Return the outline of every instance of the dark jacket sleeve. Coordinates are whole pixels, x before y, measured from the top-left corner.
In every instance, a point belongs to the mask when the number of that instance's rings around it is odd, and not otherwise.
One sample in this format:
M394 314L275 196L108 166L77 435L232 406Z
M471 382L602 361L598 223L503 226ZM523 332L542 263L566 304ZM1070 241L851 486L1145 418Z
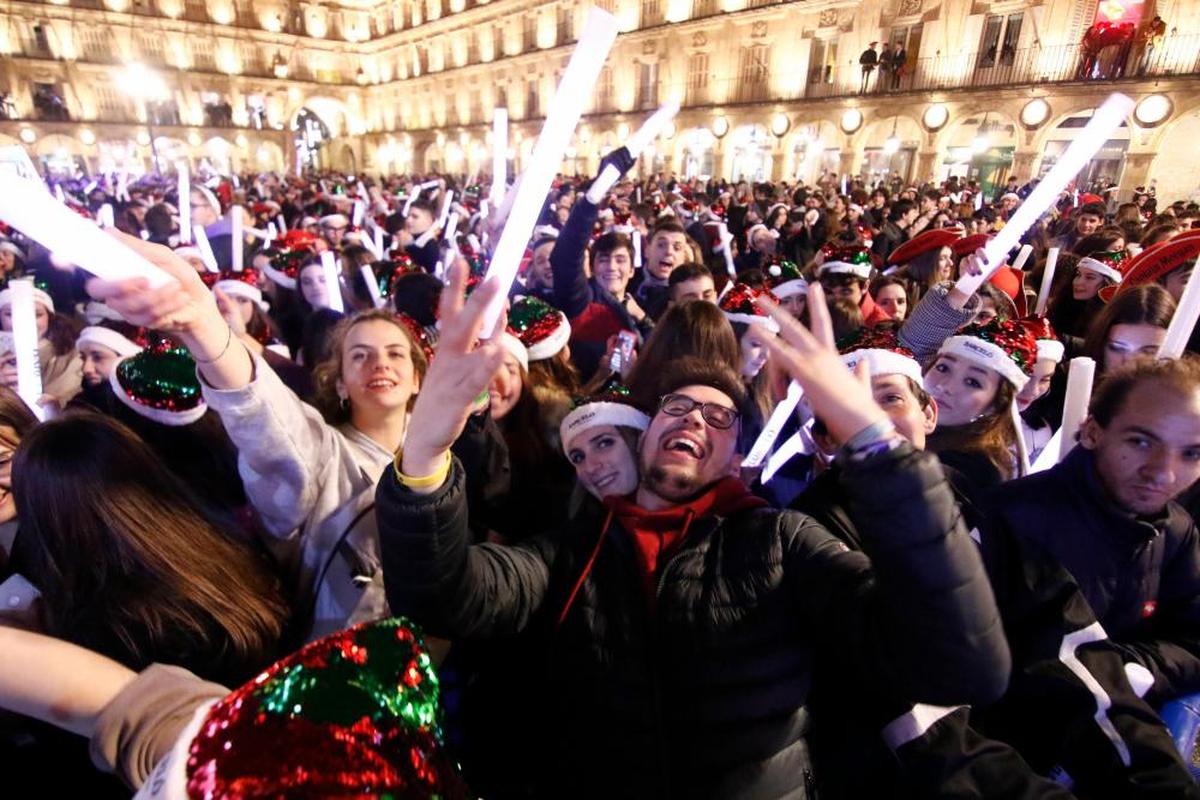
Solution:
M903 444L889 452L845 466L840 482L851 500L849 512L871 562L849 550L815 522L802 526L792 566L798 572L797 585L806 596L800 606L816 626L900 696L935 705L991 702L1003 693L1009 678L1010 654L994 599L975 546L966 533L959 511L937 459Z
M414 262L431 274L436 272L439 255L439 241L436 237L432 237L424 246L418 246L415 242L409 245L405 249Z
M584 268L584 256L598 213L598 207L589 202L586 197L580 196L576 201L558 237L550 257L553 277L554 304L571 320L583 312L594 298Z
M392 613L411 617L433 635L451 639L488 638L522 631L542 602L547 590L550 563L555 551L548 537L537 537L517 545L470 544L465 473L460 462L454 458L450 476L440 489L429 495L417 495L399 483L393 466L385 470L376 489L376 511L386 594Z

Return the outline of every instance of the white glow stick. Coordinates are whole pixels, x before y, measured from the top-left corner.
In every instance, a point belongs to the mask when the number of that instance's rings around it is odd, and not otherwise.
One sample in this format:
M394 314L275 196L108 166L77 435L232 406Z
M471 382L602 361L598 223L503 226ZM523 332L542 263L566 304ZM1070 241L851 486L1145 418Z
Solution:
M334 253L327 250L321 253L321 262L325 281L329 295L330 307L337 312L344 313L344 304L341 292L338 271Z
M767 460L759 479L761 484L765 484L771 481L780 468L797 455L804 454L811 454L815 450L807 424L778 448Z
M278 236L278 231L274 222L268 222L267 227L267 237L266 241L269 242L274 241Z
M732 246L733 237L729 232L727 224L722 222L718 225L721 247L728 273L732 282L736 279L736 270L732 253Z
M1064 402L1059 449L1057 459L1060 463L1075 445L1077 432L1086 416L1091 396L1095 373L1095 361L1087 357L1072 358L1069 366L1067 387Z
M1024 244L1021 248L1012 263L1011 268L1016 271L1021 271L1028 260L1034 248L1029 244Z
M844 196L848 196L848 176L844 174L842 177L841 186L841 194Z
M1183 355L1200 315L1200 278L1200 259L1198 259L1192 270L1189 278L1167 330L1167 332L1158 352L1158 359L1178 359Z
M177 162L176 167L178 177L177 182L179 222L180 228L180 244L190 244L192 240L191 207L190 200L190 177L186 165Z
M555 94L545 123L532 152L528 167L522 176L511 211L497 243L485 279L498 281L501 288L484 313L482 330L491 336L495 331L507 293L516 277L525 248L570 140L586 105L590 100L601 69L616 38L618 25L614 16L592 5L582 28L582 33Z
M974 210L978 211L982 209L984 204L983 191L978 191L975 195L973 201L973 206Z
M60 184L56 183L54 187L55 192L55 196L59 203L66 204L66 198L63 190Z
M97 180L93 180L87 184L84 189L84 193L85 197L90 196L91 193L97 188L98 184Z
M128 170L123 166L121 170L118 174L116 194L117 199L127 201L131 198L128 193Z
M102 228L115 227L115 218L113 208L111 204L103 204L100 208L97 214L97 221Z
M1056 247L1051 247L1048 252L1034 314L1044 317L1053 283L1060 248Z
M45 411L37 402L43 393L38 350L38 336L33 292L34 288L32 279L19 279L11 281L9 286L12 296L11 320L12 326L13 345L17 360L18 394L25 403L40 419L44 419Z
M794 380L789 383L785 398L777 405L770 415L761 432L753 444L749 453L742 463L742 467L753 468L759 466L767 456L787 421L790 419L796 407L803 395L803 388Z
M352 214L352 224L356 227L361 227L365 216L366 204L361 200L355 200L354 202Z
M450 215L443 236L443 240L449 245L449 249L456 254L459 250L456 239L456 234L460 216L457 212Z
M447 191L444 196L442 206L436 225L437 228L445 230L446 225L454 195L454 191Z
M55 201L40 182L11 177L5 180L4 190L0 192L0 218L29 238L54 251L57 256L69 263L73 263L104 280L113 281L139 277L147 279L153 289L175 281L170 276L93 224Z
M363 264L360 268L360 272L366 285L373 304L375 308L379 308L383 307L386 301L381 294L375 274L370 265Z
M219 273L220 269L203 226L199 225L195 225L193 229L196 244L201 254L201 258L209 272Z
M244 257L244 223L242 207L234 204L231 208L231 263L233 271L238 272L243 271Z
M1044 471L1054 466L1057 462L1058 456L1061 446L1061 428L1053 434L1053 435L1041 452L1034 461L1030 467L1029 475Z
M382 260L385 254L384 239L384 230L380 227L376 225L374 228L374 232L373 241L375 246L374 248L378 259Z
M501 201L504 195L507 181L508 116L507 108L495 108L493 122L493 149L492 182L489 196L493 203L497 203Z
M1007 223L984 247L984 262L982 275L966 275L959 279L956 288L968 295L974 294L1002 264L1004 257L1047 210L1053 207L1060 194L1106 142L1110 136L1130 114L1135 103L1132 98L1115 92L1098 108L1087 124L1028 197L1015 211Z
M1010 404L1011 421L1014 427L1020 477L1029 475L1031 470L1028 448L1025 440L1023 422L1018 404L1015 398Z
M640 231L635 229L632 233L632 241L634 253L634 264L635 268L640 268L643 266L642 253L642 243Z
M282 214L278 214L277 219L280 233L285 233L288 231L288 227L285 218Z
M637 159L643 150L657 138L673 118L678 114L680 107L678 101L670 101L658 109L627 142L626 147L633 159ZM595 180L585 196L594 205L599 203L620 177L620 172L616 166L609 164ZM640 185L638 189L640 203Z

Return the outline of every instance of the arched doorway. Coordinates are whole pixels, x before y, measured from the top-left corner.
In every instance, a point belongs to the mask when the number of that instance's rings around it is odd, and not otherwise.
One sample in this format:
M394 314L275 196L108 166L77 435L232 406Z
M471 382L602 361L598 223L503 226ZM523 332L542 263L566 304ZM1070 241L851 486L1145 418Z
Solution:
M43 174L66 178L71 178L88 174L88 166L81 146L76 139L60 134L51 134L38 140L35 150L38 164Z
M1013 155L1018 143L1016 126L1010 119L988 112L970 115L955 125L949 133L944 150L945 154L935 176L938 181L943 181L952 176L978 181L985 196L992 196L998 188L1003 187L1013 165Z
M1108 180L1119 184L1125 165L1125 157L1130 141L1130 129L1127 120L1122 120L1121 124L1079 174L1076 183L1078 189L1102 193ZM1039 171L1039 177L1047 172L1091 119L1094 109L1070 114L1049 132L1043 147Z
M1193 158L1179 158L1178 154L1190 152L1200 140L1200 111L1193 111L1170 123L1156 149L1157 155L1152 163L1149 174L1150 184L1155 187L1157 196L1168 203L1178 199L1194 201L1200 194L1200 160Z
M815 184L827 173L839 174L841 170L841 150L837 143L841 138L831 122L817 121L798 125L787 141L784 151L784 177L800 180L808 184Z
M766 181L771 179L772 169L772 151L773 139L764 125L742 125L731 132L729 144L730 149L733 181Z
M716 138L708 128L694 128L680 133L683 178L687 179L698 178L706 180L714 174L715 170L714 151L716 143Z
M862 172L870 185L883 184L905 184L911 180L915 165L917 151L922 135L921 130L912 119L902 116L892 116L875 121L865 130Z
M296 114L292 123L292 128L294 135L294 141L298 162L301 167L315 170L320 168L320 151L330 139L329 129L319 116L307 107L303 107Z

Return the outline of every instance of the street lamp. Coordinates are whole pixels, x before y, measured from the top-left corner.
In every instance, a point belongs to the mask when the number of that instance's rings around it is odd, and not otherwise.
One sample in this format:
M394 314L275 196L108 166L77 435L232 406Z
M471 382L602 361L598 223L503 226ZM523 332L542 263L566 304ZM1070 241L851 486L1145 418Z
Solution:
M157 175L159 171L159 161L153 129L154 119L149 104L167 99L170 95L170 91L162 77L139 62L129 62L117 75L118 84L125 93L142 100L147 120L154 171Z
M898 152L902 143L897 135L897 128L898 118L894 118L893 128L890 136L885 141L883 149L884 153L890 156Z

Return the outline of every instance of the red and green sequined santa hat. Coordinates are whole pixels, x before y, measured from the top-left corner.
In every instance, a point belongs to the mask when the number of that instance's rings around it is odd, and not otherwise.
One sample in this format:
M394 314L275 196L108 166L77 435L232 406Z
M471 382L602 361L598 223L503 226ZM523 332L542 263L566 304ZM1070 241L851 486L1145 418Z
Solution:
M924 384L920 366L913 352L900 344L896 330L878 328L862 327L858 331L838 343L842 361L852 372L860 362L865 361L871 377L895 374L902 375L911 379L919 386Z
M652 418L634 405L629 389L615 380L610 380L595 395L575 399L572 408L560 423L559 434L564 454L568 451L570 442L581 433L596 427L608 425L646 431Z
M993 321L985 325L969 325L960 330L957 334L946 339L939 351L939 355L946 354L962 358L976 365L992 370L1011 383L1018 392L1022 389L1032 373L1037 356L1037 343L1032 334L1017 320Z
M414 800L464 800L471 795L444 749L440 720L438 677L416 627L400 617L358 626L326 636L282 660L216 703L200 708L169 754L156 768L134 800L227 800L255 798L410 798Z
M1060 364L1065 354L1065 347L1046 317L1037 315L1021 318L1019 321L1036 341L1038 360L1049 360Z
M818 268L818 276L828 274L848 274L864 280L869 279L874 266L873 260L869 249L861 246L843 246L822 252L826 258Z
M110 375L110 385L118 399L139 414L161 424L176 426L188 425L199 420L207 410L196 373L195 363L188 351L161 334L149 334L153 339L142 351L119 360Z
M1100 252L1093 253L1080 259L1077 266L1078 269L1086 269L1098 274L1112 283L1117 284L1122 282L1125 270L1129 263L1128 254L1124 250L1120 251Z
M508 313L508 332L521 341L527 351L529 361L537 361L553 357L567 345L571 334L571 328L565 314L539 299L528 295L516 298L511 304Z
M318 237L314 234L303 230L294 229L288 231L277 243L272 250L273 254L268 262L264 267L264 271L269 278L282 287L296 290L299 271L302 265L316 254L316 242Z
M779 326L763 307L756 302L762 296L778 303L780 299L768 290L759 290L740 282L733 285L720 300L719 306L731 322L760 325L776 333L779 333Z
M781 299L787 297L807 293L808 283L802 275L799 266L794 262L776 255L771 257L765 267L768 283L772 292Z

